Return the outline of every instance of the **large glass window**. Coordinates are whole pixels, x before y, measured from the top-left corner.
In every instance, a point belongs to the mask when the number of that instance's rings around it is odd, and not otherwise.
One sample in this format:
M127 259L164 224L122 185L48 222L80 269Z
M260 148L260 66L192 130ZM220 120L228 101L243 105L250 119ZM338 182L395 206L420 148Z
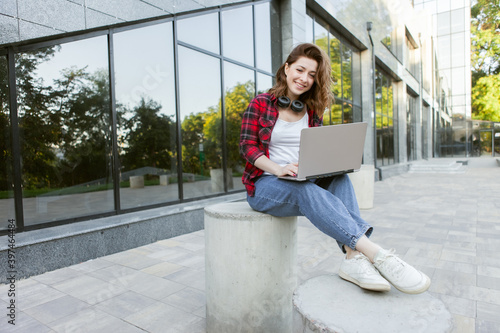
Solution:
M11 128L9 107L8 78L7 72L8 72L7 60L5 56L0 56L0 161L0 210L3 216L0 222L0 229L3 230L8 228L8 219L15 219L15 215L13 193L12 156L11 145L11 141L10 137L11 133Z
M416 135L417 126L416 117L416 111L417 105L415 97L409 93L407 94L406 117L406 127L407 131L406 135L407 147L407 161L413 161L417 159L416 152L416 148L417 144Z
M494 133L494 149L493 156L500 156L500 123L496 123L493 125Z
M381 166L394 164L398 162L398 158L395 152L397 152L397 113L394 106L395 94L394 84L391 78L378 69L376 71L376 125L377 131L376 135L377 139L376 146L377 144L377 165Z
M422 141L422 158L426 159L430 157L429 152L429 142L428 137L429 129L428 131L430 124L429 125L430 113L430 107L426 104L422 105Z
M395 28L387 32L385 36L381 41L381 42L398 60L402 60L400 54L402 52L398 52L400 44L398 37L398 30L399 30L396 26Z
M256 25L255 26L256 54L256 65L259 69L267 71L272 72L271 38L271 22L270 3L263 3L265 4L258 5L254 7Z
M184 198L188 198L202 196L224 191L222 187L215 187L213 192L210 180L210 169L222 169L222 134L221 130L222 122L220 110L221 86L221 65L219 59L204 54L184 47L179 47L179 74L180 110L182 130L181 134L182 146L182 165L184 185Z
M420 81L419 68L419 62L417 54L417 50L410 39L408 35L405 37L404 58L405 65L407 69L414 77L418 81Z
M139 29L135 29L114 34L114 49L116 106L118 118L118 144L120 164L120 198L121 208L128 208L165 202L179 199L177 179L176 112L174 74L172 23L165 23Z
M320 19L315 17L314 13L307 11L312 20L308 20L312 25L312 30L314 38L313 42L329 54L332 68L332 90L334 97L334 101L329 109L324 113L323 124L330 125L345 123L351 123L362 119L361 115L362 111L361 106L361 89L353 89L354 86L361 86L360 71L360 57L348 46L335 37L333 29Z
M273 85L273 78L272 76L259 73L257 73L257 94L264 93L262 92L267 92Z
M450 24L450 18L451 16L449 11L447 11L437 15L437 34L438 36L449 35L451 31ZM443 1L438 1L438 3L442 2Z
M253 22L252 7L249 6L222 12L223 31L223 53L225 57L253 66L254 64Z
M245 164L239 153L239 144L242 116L242 109L244 111L255 94L254 72L248 69L226 62L224 63L225 105L225 115L227 132L226 137L226 141L228 152L228 175L227 179L228 185L228 190L239 189L243 188L241 177L243 173ZM212 179L212 183L216 183L216 179Z
M113 185L111 169L111 146L109 74L106 36L101 36L16 54L16 67L18 115L21 144L24 220L25 226L62 219L107 212L114 209Z
M179 41L185 42L213 53L219 54L220 50L219 41L219 24L218 13L211 13L198 16L178 20L177 25L178 29L177 33Z

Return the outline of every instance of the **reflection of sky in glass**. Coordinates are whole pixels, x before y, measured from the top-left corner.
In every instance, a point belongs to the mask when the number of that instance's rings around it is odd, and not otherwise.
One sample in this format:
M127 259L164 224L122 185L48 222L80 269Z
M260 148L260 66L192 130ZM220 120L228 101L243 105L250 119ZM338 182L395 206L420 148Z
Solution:
M305 42L313 43L314 38L313 29L313 22L312 18L308 15L306 17L306 23L305 27L306 33L306 37Z
M225 11L222 12L223 32L223 52L224 56L244 63L252 66L254 65L253 32L252 8L250 6L237 9Z
M175 114L174 68L172 50L172 22L125 31L114 34L115 89L117 102L133 109L142 97L148 97L161 104L163 113ZM205 111L208 107L217 105L220 97L220 70L219 61L183 48L179 46L180 79L184 84L180 85L184 91L196 92L196 98L184 98L182 104L182 114ZM82 40L61 44L60 51L56 52L52 59L39 65L37 74L45 80L46 84L53 84L53 80L61 77L61 70L72 67L82 68L87 66L87 72L91 74L98 70L108 70L107 39L105 35ZM224 56L254 66L252 6L234 9L222 11L224 30ZM177 20L179 40L219 54L218 12ZM257 67L271 72L270 4L266 3L255 6L256 21ZM244 83L253 78L252 72L227 63L225 71L226 87L231 87L239 83ZM267 90L272 84L271 77L261 76L259 91Z
M62 78L61 71L68 68L75 66L79 69L88 66L86 70L89 73L94 73L95 71L103 69L107 71L108 69L107 44L107 40L106 36L101 36L78 41L61 44L61 47L59 51L54 53L54 56L47 62L40 63L36 72L39 76L43 78L45 83L51 85L54 79Z
M324 44L320 45L322 46L326 44L327 40L328 33L326 29L321 25L318 23L316 21L314 25L315 41L317 44L318 40L323 40Z
M215 53L219 54L219 38L218 17L218 13L210 13L212 14L207 14L190 18L182 19L177 21L178 32L177 33L179 41L185 42Z
M209 107L218 105L221 96L220 87L220 60L180 46L179 49L179 78L180 82L179 86L181 113L181 122L188 114L203 112L207 111Z
M244 84L249 81L254 81L254 72L250 70L244 68L227 62L225 62L224 66L224 72L225 76L224 81L225 87L225 91L232 90L236 85L240 84Z
M273 78L270 76L259 73L257 75L257 93L261 93L266 92L273 86Z
M131 108L137 105L143 96L146 100L150 98L162 105L162 112L168 114L175 114L175 101L174 78L172 27L172 23L167 23L118 33L114 35L115 67L115 76L117 103L121 103Z
M271 50L271 37L270 33L271 29L270 24L270 13L269 2L264 4L255 6L256 24L255 31L256 29L256 66L261 69L271 72L272 71Z

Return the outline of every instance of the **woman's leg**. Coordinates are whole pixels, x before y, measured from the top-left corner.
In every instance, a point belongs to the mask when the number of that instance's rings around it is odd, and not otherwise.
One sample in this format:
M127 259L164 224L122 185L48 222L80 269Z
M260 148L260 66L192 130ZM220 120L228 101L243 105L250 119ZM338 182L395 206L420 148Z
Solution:
M372 227L360 217L355 196L349 181L342 180L336 183L335 191L327 190L309 181L299 182L283 180L273 176L262 176L256 183L256 191L254 197L248 197L248 202L253 209L276 216L305 216L320 230L336 240L341 244L345 244L354 250L358 240L363 236L369 236L372 231Z
M349 177L346 174L337 176L316 179L314 183L325 189L340 199L348 210L350 214L354 219L363 223L364 221L361 217L359 208L355 192ZM357 242L356 249L352 249L339 243L340 248L346 253L348 258L352 258L361 251ZM362 248L370 253L379 249L380 247L375 245L373 242L366 242L367 237L364 237L366 241L361 244Z
M368 239L372 231L372 227L361 218L354 191L347 176L336 177L327 181L321 181L316 184L309 182L296 182L281 180L272 176L263 176L256 183L256 195L247 199L253 209L277 216L306 216L316 227L336 240L347 255L343 261L339 273L341 277L358 285L363 288L372 290L385 291L391 289L387 282L391 282L397 289L407 293L421 293L428 289L431 281L427 276L400 259L392 251L386 251ZM380 276L379 272L385 277L387 281Z
M370 240L365 236L362 236L358 241L356 245L356 250L353 250L349 248L346 248L347 258L350 259L352 258L360 252L367 256L369 260L373 263L374 261L375 256L382 248L378 245Z

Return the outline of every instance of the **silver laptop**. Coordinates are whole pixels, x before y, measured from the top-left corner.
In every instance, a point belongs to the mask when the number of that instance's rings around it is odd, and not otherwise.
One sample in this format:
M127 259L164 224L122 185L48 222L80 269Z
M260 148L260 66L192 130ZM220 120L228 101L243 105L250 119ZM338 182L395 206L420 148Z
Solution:
M353 123L327 126L307 128L302 129L300 140L298 168L298 172L296 177L288 176L283 176L278 178L300 181L304 181L308 179L326 177L352 172L361 168L362 159L367 127L367 123L359 123Z

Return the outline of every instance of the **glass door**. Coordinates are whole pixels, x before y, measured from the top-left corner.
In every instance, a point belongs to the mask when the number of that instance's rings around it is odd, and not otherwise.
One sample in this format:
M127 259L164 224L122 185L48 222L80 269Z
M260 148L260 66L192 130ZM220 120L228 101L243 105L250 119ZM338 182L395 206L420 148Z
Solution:
M489 129L487 130L481 130L480 133L480 152L481 152L480 156L493 156L493 149L494 145L493 140L493 130Z

